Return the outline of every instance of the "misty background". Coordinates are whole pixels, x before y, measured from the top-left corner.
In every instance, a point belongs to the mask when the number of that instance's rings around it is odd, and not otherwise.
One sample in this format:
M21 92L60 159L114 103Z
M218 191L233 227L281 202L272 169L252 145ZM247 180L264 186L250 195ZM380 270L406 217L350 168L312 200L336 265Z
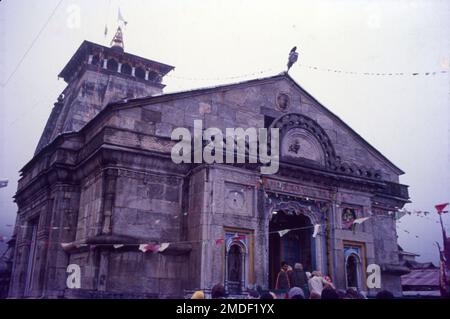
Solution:
M108 46L117 28L118 7L128 23L124 31L125 52L176 66L175 70L165 77L166 92L190 89L273 75L285 70L289 50L296 44L300 58L289 73L303 87L406 173L399 181L408 185L412 203L405 206L408 210L430 211L429 215L410 214L400 219L397 229L400 244L405 250L420 254L419 261L438 261L438 252L434 241L443 242L434 205L450 201L450 34L450 1L444 1L232 1L103 0L95 1L46 0L42 1L0 1L0 179L9 179L9 186L0 189L0 253L12 234L17 208L12 198L16 190L19 171L31 158L53 105L65 85L57 76L84 39ZM448 232L450 227L450 213L442 216ZM385 75L366 75L362 73L377 73Z

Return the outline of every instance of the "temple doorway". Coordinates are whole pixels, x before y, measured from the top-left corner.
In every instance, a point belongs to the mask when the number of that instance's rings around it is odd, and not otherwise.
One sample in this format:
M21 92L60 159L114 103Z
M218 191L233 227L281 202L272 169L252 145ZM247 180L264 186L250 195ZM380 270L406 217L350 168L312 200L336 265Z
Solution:
M269 226L269 288L274 290L277 275L281 268L280 263L284 261L294 268L294 263L302 263L305 271L312 271L315 266L313 257L314 247L314 240L312 239L313 227L309 218L302 214L288 213L284 211L278 211L273 213Z
M346 282L347 288L352 288L359 289L361 288L360 279L360 261L359 257L355 254L351 254L347 257L346 262Z

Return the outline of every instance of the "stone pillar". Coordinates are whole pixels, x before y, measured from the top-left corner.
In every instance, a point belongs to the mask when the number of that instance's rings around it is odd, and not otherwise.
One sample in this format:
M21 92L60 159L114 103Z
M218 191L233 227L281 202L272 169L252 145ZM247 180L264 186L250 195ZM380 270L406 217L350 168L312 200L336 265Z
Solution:
M149 72L147 69L145 72L145 80L148 81L149 73Z
M101 251L100 254L100 261L99 265L98 274L97 289L100 291L106 291L108 275L109 259L109 251Z
M114 199L116 191L116 185L118 173L118 170L110 168L105 171L104 182L105 184L103 198L103 208L102 217L103 221L101 233L107 235L111 234L112 230L111 217L112 219L112 212L114 204Z
M120 61L118 64L118 73L121 73L122 64Z
M333 199L330 205L331 209L332 223L332 248L332 258L333 274L332 278L335 285L339 288L345 289L345 276L343 256L343 246L342 239L336 237L336 230L339 229L340 221L340 215L339 211L340 201Z
M92 54L88 56L88 64L92 64L93 56Z
M135 68L133 65L132 70L132 71L131 75L134 76L135 76Z
M259 245L259 253L262 255L261 258L263 261L262 266L261 264L263 278L259 283L257 278L256 285L261 284L264 290L269 288L269 225L272 214L272 210L273 206L268 203L268 199L262 187L261 187L258 193L258 209L261 215L261 220L259 232L261 235L261 242ZM254 234L257 236L259 234ZM255 249L256 252L256 246Z
M107 64L108 60L106 59L104 59L103 62L103 69L107 69Z
M27 261L29 246L26 241L27 234L26 233L26 229L25 221L23 217L23 211L21 210L20 203L18 203L19 209L17 221L16 225L17 227L16 242L13 260L13 265L10 284L9 291L9 297L20 298L24 296L25 282L27 267Z
M76 235L79 204L79 190L77 186L66 184L57 184L52 188L51 193L52 202L48 251L46 265L46 277L44 289L45 291L45 297L59 297L63 296L66 285L67 274L66 272L69 261L70 255L63 251L60 243L68 243L74 241Z

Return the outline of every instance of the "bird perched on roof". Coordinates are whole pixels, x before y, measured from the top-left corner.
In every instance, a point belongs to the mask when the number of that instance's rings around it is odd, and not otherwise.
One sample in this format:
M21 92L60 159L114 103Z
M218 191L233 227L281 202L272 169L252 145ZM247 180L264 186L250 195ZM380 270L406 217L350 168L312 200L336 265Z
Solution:
M296 51L297 47L295 45L291 50L289 54L289 56L287 66L288 67L287 71L289 71L289 70L296 61L297 61L298 57L298 53Z

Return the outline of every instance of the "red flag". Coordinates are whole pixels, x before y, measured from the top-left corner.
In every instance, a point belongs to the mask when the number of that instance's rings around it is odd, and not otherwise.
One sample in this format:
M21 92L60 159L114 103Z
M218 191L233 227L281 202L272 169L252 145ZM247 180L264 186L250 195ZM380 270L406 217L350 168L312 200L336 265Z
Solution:
M221 239L216 239L215 242L216 246L219 246L223 244L224 240L223 238L219 238Z
M435 209L436 208L438 214L447 213L447 211L444 211L444 210L449 203L443 203L445 204L441 204L435 205Z

